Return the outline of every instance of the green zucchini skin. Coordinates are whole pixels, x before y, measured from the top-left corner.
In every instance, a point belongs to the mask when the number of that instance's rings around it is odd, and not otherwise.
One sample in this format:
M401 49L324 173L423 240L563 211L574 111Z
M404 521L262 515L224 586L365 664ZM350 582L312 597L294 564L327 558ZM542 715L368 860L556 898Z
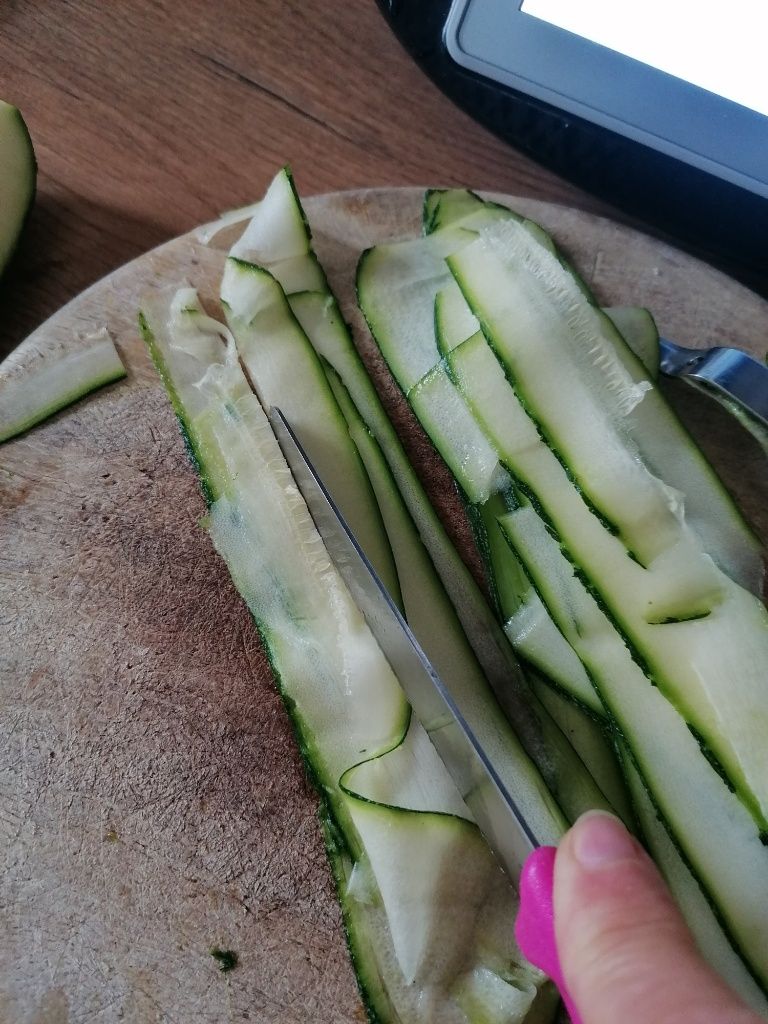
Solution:
M529 756L538 767L564 818L571 821L590 806L606 806L604 797L559 728L529 688L492 613L434 511L387 416L361 360L338 305L325 279L323 291L291 292L286 296L293 312L318 356L333 368L366 427L354 433L359 442L364 432L374 438L384 460L377 463L381 477L387 474L389 482L377 493L381 502L399 492L417 534L435 569L420 570L423 581L432 576L429 603L417 598L409 605L405 596L405 610L413 626L425 608L445 609L447 594L479 663ZM260 254L277 281L293 288L297 279L309 278L317 263L306 228L303 240L295 233L289 259L272 258L277 255L261 249ZM466 652L457 658L445 657L440 644L430 647L429 635L454 635L455 623L442 611L444 625L438 630L428 624L422 631L416 630L429 654L459 678L463 670L474 678L478 669L466 661ZM279 193L289 221L295 225L305 224L304 213L290 208L296 202L295 193L284 187ZM391 545L396 551L407 529L390 534ZM255 250L238 242L239 258L249 258ZM301 253L307 267L302 267L297 253ZM291 274L283 278L287 265Z
M493 298L506 271L489 287L488 267L497 265L495 256L467 248L447 259L493 343L487 350L479 338L476 353L485 360L463 378L464 392L482 387L496 374L492 402L472 396L473 408L504 463L518 479L523 478L575 563L651 679L668 695L755 816L757 823L765 829L768 806L768 786L755 739L766 716L766 687L758 666L768 661L768 618L761 604L716 567L702 543L695 516L691 525L676 508L674 494L650 472L608 427L611 463L593 470L603 496L597 499L606 518L621 524L621 536L611 536L586 502L579 502L571 481L574 475L582 482L590 456L569 437L565 453L557 447L565 429L563 421L554 437L548 425L540 426L544 390L560 386L554 371L544 386L524 361L523 349L533 351L533 319L513 324ZM620 404L634 387L633 377L623 377L623 363L618 358L609 369ZM572 427L577 394L584 409L597 405L595 388L581 392L570 385L568 422ZM600 323L599 316L585 305L574 287L569 294L564 284L563 302L584 309L584 322ZM602 410L580 433L592 437L609 414ZM548 333L553 350L566 345L566 327ZM533 318L544 302L536 293L525 316ZM546 251L541 258L554 278L560 272ZM548 400L550 421L559 417L553 400ZM524 451L520 437L527 428L531 440ZM542 348L533 361L554 358ZM460 346L449 354L454 363L466 346ZM503 370L492 367L491 348ZM636 543L639 560L625 546ZM527 252L531 240L518 236ZM731 651L732 661L726 665L725 651ZM656 510L660 517L657 531L654 526ZM605 505L609 491L616 499Z
M494 444L518 491L522 476L527 485L521 496L537 502L536 511L546 513L544 521L539 517L520 525L515 544L515 556L526 565L556 624L572 644L579 644L578 630L571 629L565 610L570 604L566 601L558 604L544 574L539 573L531 565L523 528L536 527L563 561L560 578L570 586L576 583L581 589L581 600L594 602L595 610L589 614L602 615L599 635L609 638L616 656L623 664L619 671L634 679L632 686L642 707L639 723L626 715L626 708L616 703L617 697L613 690L606 699L605 683L619 670L607 668L605 663L594 663L594 651L581 647L580 653L603 707L608 699L608 717L617 735L623 735L629 744L654 797L662 808L665 823L685 852L686 859L717 906L732 938L750 964L752 970L765 985L768 969L762 954L768 946L768 939L759 931L760 926L741 886L745 879L752 878L761 889L765 881L763 877L760 827L762 814L742 785L740 793L746 805L755 815L755 820L750 823L740 800L727 790L717 769L722 770L722 763L713 766L710 749L710 759L703 758L695 740L680 716L649 683L639 668L648 669L647 651L626 642L626 634L619 636L615 629L615 609L607 605L593 579L585 574L577 552L559 550L562 545L576 539L563 520L567 513L551 500L553 492L546 491L547 499L543 501L539 477L525 479L516 455L507 456L503 440L482 417L487 408L478 400L473 408L476 420L484 423L485 434ZM723 822L728 821L728 842L732 860L724 856L700 830L700 823L690 823L690 810L678 792L673 800L664 789L680 787L676 779L674 785L660 773L654 761L654 744L648 735L638 728L644 716L651 722L658 713L665 724L665 733L664 762L670 768L677 751L684 753L683 775L707 791ZM520 443L519 448L540 446L542 458L549 459L547 472L562 474L562 486L558 485L558 495L571 495L571 500L580 501L585 510L580 516L591 515L601 536L601 544L613 544L617 551L623 547L623 558L632 565L631 553L622 545L620 537L606 529L610 515L600 517L595 514L595 508L583 500L574 487L574 474L563 469L562 460L553 455L534 427L528 442ZM476 245L461 244L445 258L485 333L490 334L497 325L484 316L479 303L470 297L457 269L466 270L475 259L473 251ZM622 344L612 327L605 335L611 339L612 352L622 371L628 373L633 386L637 366L635 358L622 349ZM501 375L505 396L502 406L515 401L513 386L517 386L517 377L501 357L497 356L491 362L498 368L503 363ZM745 564L752 558L752 540L736 517L732 518L733 534L745 553ZM376 271L376 264L369 257L363 267L363 281L358 280L358 292L362 305L366 306L371 270ZM452 339L447 345L436 347L452 369L463 347ZM655 629L689 630L696 627L696 617L689 615L689 621L651 627ZM732 516L732 506L718 494L718 484L712 483L713 505L719 504ZM473 284L485 286L485 296L489 292L487 274L480 273L475 265ZM373 324L374 334L386 320L386 315L377 307ZM738 599L751 610L747 616L761 618L747 595ZM519 221L508 219L500 222L500 228L519 231ZM430 223L434 223L440 205L433 199L429 210ZM707 819L706 801L697 805L702 821ZM399 383L408 393L414 387L404 376ZM396 359L387 359L396 376L401 371ZM390 339L377 338L381 348L394 347ZM730 866L740 860L743 866L743 878ZM494 294L506 294L498 281L494 281ZM527 421L530 430L531 421L528 411L524 410L520 423ZM579 301L583 301L583 288L573 287L573 294L579 293ZM487 343L481 336L474 344L488 348ZM711 736L700 731L708 746ZM517 516L515 511L501 518L511 519ZM551 245L545 248L550 257L554 254ZM462 472L468 472L473 468L461 465ZM595 310L595 316L598 320L605 315ZM614 613L607 619L604 614L606 610ZM695 718L686 713L687 720L693 722ZM757 736L759 729L753 725L753 733ZM533 233L525 231L529 238L534 238ZM473 479L483 480L482 473ZM684 435L678 432L677 437L685 439ZM526 513L529 517L533 510L527 509ZM704 587L709 585L703 575ZM557 260L561 271L564 264Z
M115 345L105 330L83 340L74 347L46 354L37 365L27 367L18 365L12 369L5 370L6 364L0 365L0 443L24 433L85 396L126 376L126 371Z
M322 797L321 816L357 976L371 1020L417 1024L424 1019L423 1000L449 1024L466 1024L460 1003L467 984L475 992L503 990L516 1000L515 1021L523 1021L545 982L541 974L523 963L507 929L500 943L498 913L511 921L516 910L513 892L485 845L423 730L412 720L401 690L331 566L296 491L265 417L236 360L233 340L225 349L226 328L210 320L186 289L179 297L149 299L139 323L205 479L211 505L206 525L259 629L311 778ZM514 985L499 974L501 963L516 965ZM543 788L535 799L546 814ZM307 652L311 652L312 671L307 673ZM429 879L429 886L416 886L417 879Z
M626 747L619 741L619 748L631 796L646 845L672 892L701 952L714 969L718 970L731 987L758 1013L768 1017L768 999L754 980L723 930L716 908L709 902L664 825Z
M3 202L0 206L0 277L6 268L17 246L33 204L36 188L37 164L32 143L28 129L19 110L6 102L0 101L0 181L2 185Z
M621 738L638 774L651 795L658 814L708 898L715 907L731 940L761 986L768 991L768 927L762 907L768 896L768 861L758 828L738 797L726 786L718 772L702 754L687 725L661 691L648 681L595 599L576 575L556 542L530 507L524 507L499 519L507 538L535 581L553 619L584 662L605 705L616 735ZM531 521L522 530L517 521L524 516Z

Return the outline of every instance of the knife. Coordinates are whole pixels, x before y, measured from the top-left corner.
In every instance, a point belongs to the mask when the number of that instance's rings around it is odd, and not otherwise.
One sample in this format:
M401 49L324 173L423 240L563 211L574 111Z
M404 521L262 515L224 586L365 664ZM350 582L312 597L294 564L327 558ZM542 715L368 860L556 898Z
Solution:
M284 456L330 556L399 681L417 718L421 722L494 854L513 881L519 879L520 907L515 929L518 944L529 961L547 973L559 989L573 1024L580 1024L580 1018L570 998L561 972L554 931L553 894L555 847L541 845L514 798L497 771L484 746L482 721L470 726L460 704L440 678L347 525L287 421L274 405L268 417Z

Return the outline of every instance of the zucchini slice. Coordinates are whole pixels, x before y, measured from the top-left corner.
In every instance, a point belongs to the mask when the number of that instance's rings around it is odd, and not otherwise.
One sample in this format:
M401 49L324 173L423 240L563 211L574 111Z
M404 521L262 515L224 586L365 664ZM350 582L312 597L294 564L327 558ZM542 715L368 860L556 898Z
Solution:
M551 681L532 672L529 676L536 694L576 751L615 814L619 816L631 831L637 831L637 819L622 771L622 761L618 758L616 736L609 723L604 719L598 720L552 686Z
M407 392L407 398L419 420L470 502L483 504L492 494L510 489L511 481L498 456L454 386L442 364L437 364Z
M240 368L232 341L225 347L226 329L206 317L193 291L185 288L173 296L155 293L140 315L142 331L177 412L212 499L206 527L258 625L306 759L325 803L324 827L364 998L377 1019L412 1024L436 1017L448 1024L466 1024L467 992L484 1006L497 1008L486 1018L492 1024L521 1022L549 988L541 973L525 964L514 946L510 924L515 911L514 893L486 847L423 730L412 721L400 687L323 548L259 404Z
M478 266L506 267L505 258L480 246L472 263L461 253L448 259L466 293L483 292L473 301L493 309L483 327L502 357L496 360L480 334L449 354L450 365L475 415L503 462L547 519L633 649L647 673L672 701L700 738L764 829L768 818L768 786L761 740L768 728L768 615L761 603L717 567L688 522L688 504L648 470L597 400L612 389L631 395L634 382L626 383L622 362L607 353L610 380L601 390L581 381L582 363L591 363L592 357L571 355L569 351L583 342L546 302L535 283L517 281L515 314L501 309ZM576 491L571 476L582 482L586 472L601 490L602 509L611 523L620 523L624 536L615 536ZM544 402L549 420L558 420L558 437L568 435L564 453L544 426L548 444L542 439L538 417ZM597 315L571 287L567 296L593 324ZM511 364L508 356L518 339L528 355ZM579 433L591 452L579 447L576 470L570 463ZM494 279L494 287L504 287L506 270ZM559 345L570 346L558 364ZM574 409L587 421L575 423ZM528 235L519 244L528 253ZM561 381L561 363L568 368ZM516 373L514 389L508 381Z
M594 506L617 528L628 548L646 564L680 538L682 528L696 535L719 567L735 581L758 594L763 573L759 543L744 522L730 498L659 392L648 381L642 366L605 315L590 303L554 255L511 219L484 226L480 239L448 257L448 264L525 407ZM679 505L679 493L685 496L684 522Z
M613 727L625 735L668 825L755 972L766 982L765 937L749 900L747 879L757 878L762 894L766 875L761 837L765 814L754 793L767 782L760 763L766 704L760 666L766 665L764 614L758 603L704 557L692 562L683 556L701 551L698 531L648 568L641 566L605 516L596 515L539 431L530 404L521 404L509 380L522 392L507 361L496 357L480 333L461 343L457 340L469 322L462 311L462 326L438 349L482 430L512 480L523 507L502 517L502 526L516 522L515 555L522 559L554 622L583 660ZM500 274L487 280L488 261L483 265L485 238L513 231L524 237L521 247L542 247L531 231L510 218L478 227L478 241L459 245L446 260L485 333L491 335L489 320L461 277L464 268L489 305L506 303L498 318L498 330L518 329L521 318L536 317L523 305L528 296L521 284L514 307L506 302L510 292ZM699 455L685 452L674 480L693 479L693 518L715 533L718 516L729 516L731 539L720 545L719 557L754 581L756 562L753 539ZM617 407L644 397L649 388L644 374L604 315L589 304L548 244L545 253L574 304L587 306L610 344L600 350L599 362L608 366ZM689 683L698 671L721 687L716 711L698 688L683 709L698 733L695 738L666 696L652 686L637 662L648 670L658 630L667 637L669 690L687 670ZM413 330L412 308L398 316L399 292L388 316L378 307L371 327L384 323L393 333L380 346L396 375L403 369L396 347L428 334L425 297L419 296L419 330ZM643 649L630 634L631 653L602 608L619 620L627 605L643 603ZM466 481L487 480L490 455L463 436L465 459L455 458ZM742 867L734 873L712 834L705 841L708 802L700 793L708 792L720 823L714 834L720 836L730 821L729 848ZM662 434L636 415L632 422L643 459L663 446ZM709 619L728 602L729 626L714 643L706 638L697 613L709 611ZM572 623L575 584L579 600L588 600L594 639L585 647L583 622ZM371 289L371 261L362 263L357 292L365 312ZM622 578L632 581L611 605L605 600L603 588ZM634 525L637 538L652 546L661 540L641 518ZM564 384L561 396L549 396L547 411L553 417L570 399ZM729 753L729 774L739 786L738 796L730 792L719 774ZM725 706L728 685L736 682L740 708L729 711ZM535 572L530 561L546 541L546 571ZM726 673L722 662L727 648L738 658L738 670ZM561 559L556 601L546 580ZM684 792L695 778L697 821L692 823L693 808ZM438 423L438 412L429 411L445 446L449 425ZM588 559L577 543L590 535L596 543ZM580 573L603 604L598 605L573 572ZM441 298L434 319L439 331L446 308ZM687 436L677 427L670 448ZM467 464L474 451L485 452L475 465ZM429 286L441 290L441 280L435 272ZM671 492L658 488L667 510ZM659 412L659 422L669 425L671 413ZM699 658L695 644L701 636L705 653ZM663 740L663 770L659 769L658 747ZM380 306L386 300L379 289L373 289ZM686 617L692 621L663 623L665 619ZM542 301L535 306L536 316L547 306ZM751 778L747 780L741 764L748 764ZM580 380L572 365L569 381ZM433 202L430 215L434 218L440 206ZM740 646L748 648L742 664ZM721 747L714 754L710 738ZM457 306L455 291L447 300ZM678 528L672 515L672 536Z
M483 504L495 493L509 489L510 479L449 378L459 334L478 321L467 313L467 306L439 255L465 246L481 226L517 218L512 212L460 190L428 194L446 227L425 238L379 246L363 254L358 267L357 288L360 307L389 368L469 502ZM530 615L523 606L506 608L506 622L519 610L519 615L505 631L513 646L522 638L538 670L597 714L602 714L602 707L577 660L569 652L539 604ZM498 589L500 579L514 573L513 556L503 546L489 545L486 554L497 553L497 559L485 559L492 589ZM427 366L424 378L413 380L414 373ZM536 606L535 594L528 594L526 604ZM562 674L570 669L574 679L563 680ZM529 658L523 647L515 647L521 657ZM447 353L445 366L439 362L441 352ZM524 230L536 229L525 221Z
M322 291L288 295L289 304L316 353L333 368L365 426L353 432L364 460L371 446L362 443L363 434L373 437L383 460L368 470L388 526L386 506L399 491L417 534L436 570L429 604L416 599L408 603L408 593L404 592L406 614L428 653L441 665L438 644L430 644L430 632L440 634L438 629L419 626L419 617L425 614L419 603L434 611L436 624L447 593L484 673L527 752L537 766L565 816L571 821L588 806L605 806L605 799L563 734L528 687L499 626L472 577L448 537L406 455L364 367L336 301L327 284ZM284 216L296 224L305 224L308 263L317 266L303 212L289 208ZM262 239L260 251L276 281L281 281L286 261L274 259ZM287 206L299 204L293 189L283 185L277 193ZM404 561L396 552L406 531L396 530L389 535L398 565ZM446 664L458 673L465 662L446 659ZM385 464L388 480L383 487L376 483ZM255 250L238 247L238 252L248 258ZM405 564L412 556L406 545ZM343 405L339 391L336 398Z
M629 754L624 747L622 754L622 760L627 776L628 785L647 847L673 894L703 956L756 1012L768 1016L768 1000L755 982L723 931L712 907L685 863L659 817L651 799Z
M670 486L686 495L686 519L703 538L706 549L732 578L758 595L761 591L763 568L760 544L742 518L725 488L658 391L647 388L647 376L658 376L658 335L650 312L633 308L598 310L586 283L558 250L550 236L536 224L462 189L430 192L425 203L425 229L430 232L458 223L466 229L518 240L522 257L531 259L531 273L559 293L562 310L579 308L588 321L592 309L601 343L586 361L587 370L594 369L593 360L612 370L613 386L631 397L647 390L647 395L623 422L650 468ZM450 304L452 318L466 330L468 324L466 311L459 313L459 302L454 292ZM497 293L495 300L507 306L515 323L516 300L507 292L503 297ZM458 329L448 341L450 349L462 340ZM599 388L607 385L597 372L594 387ZM463 252L462 258L472 263L474 255ZM502 256L511 259L501 241ZM507 366L509 372L514 379L514 368ZM475 273L482 275L476 263Z
M653 381L658 379L660 371L660 357L659 334L651 313L645 309L637 307L604 307L603 312L607 315L632 351L638 358ZM720 404L757 440L764 452L768 453L768 430L761 421L752 416L739 404L717 390L688 379L687 383Z
M222 299L235 342L251 383L264 404L280 404L341 509L350 508L361 518L360 485L348 468L339 471L344 452L353 454L376 512L375 520L366 524L368 532L357 534L366 553L374 530L385 543L387 538L374 491L337 399L346 400L339 381L334 390L277 281L268 271L229 257L222 282ZM498 753L510 772L516 792L526 804L525 789L531 787L527 800L533 820L539 822L542 834L558 836L566 824L532 763L527 758L497 703L467 642L442 587L424 558L419 559L414 585L418 596L403 608L419 638L453 692L466 692L478 714L496 721L496 733L500 747ZM417 539L405 509L395 509L394 484L388 482L387 509L392 537L409 548L399 556L404 576L410 572L413 558L418 557ZM375 466L380 494L387 475L382 460ZM398 573L393 560L391 572L401 601ZM370 445L366 446L369 462L373 460ZM446 642L439 646L436 638L445 636ZM552 808L542 816L541 806ZM364 440L358 424L357 437ZM392 519L399 510L397 524Z
M71 347L42 355L33 363L12 365L13 356L0 367L0 443L23 433L91 392L126 376L126 371L115 346L107 331L101 330Z
M525 565L557 626L583 661L656 806L677 846L717 910L732 940L764 988L768 987L768 918L763 912L768 900L768 857L760 831L739 797L730 790L670 701L649 681L599 605L580 580L554 538L530 506L524 506L501 517L500 524L521 562Z
M585 501L581 501L557 459L552 457L527 404L523 408L479 333L461 345L444 345L447 365L504 466L557 531L575 561L588 575L655 681L666 690L727 773L762 826L765 822L765 780L757 737L765 726L765 712L758 711L750 729L750 708L765 708L766 621L764 609L718 572L680 521L673 491L635 463L626 461L629 479L642 478L639 487L649 503L641 516L642 497L630 505L604 467L599 477L623 504L636 529L629 534L655 558L645 568L632 558L637 554L617 540ZM491 289L468 255L482 245L486 234L515 231L524 252L539 245L529 231L511 219L501 219L480 227L482 239L446 260L455 268L467 262L490 304L510 294L499 274ZM493 459L468 431L454 455L454 472L458 463L465 486L482 487ZM625 396L636 390L636 381L625 373L634 357L611 335L611 350L603 352L617 388L626 376ZM738 671L740 695L735 707L730 697L730 672L722 664L729 630L732 650L743 646L743 666ZM443 451L459 432L455 414L441 423L431 411L424 424ZM669 628L679 621L704 616L695 635L704 645L691 666L684 643L694 638ZM540 247L552 273L565 277L570 301L581 308L586 305L581 288L574 286L549 247ZM517 305L499 314L499 330L513 333L523 307L524 286L520 285ZM535 371L542 356L530 331L531 375L546 383L554 374ZM551 414L559 406L568 409L573 403L555 393L547 403ZM531 302L527 315L533 323L544 304ZM707 665L705 685L698 680L698 665ZM444 390L445 375L434 369L428 381L438 377ZM750 537L742 547L743 558L750 558ZM733 533L743 538L746 530L735 523ZM603 569L600 581L593 580L596 565ZM594 309L592 314L601 326L605 318ZM598 465L602 449L592 446L590 460L596 451ZM396 339L388 338L386 348L394 349ZM667 521L668 535L656 525ZM714 487L716 508L719 487ZM505 361L506 375L513 372Z
M0 187L2 191L2 201L0 205L0 274L1 276L16 247L35 195L37 167L33 148L27 127L18 109L4 101L0 101Z
M402 498L378 444L370 433L335 371L327 367L329 381L365 465L379 504L400 576L406 617L440 676L448 682L452 691L480 695L488 690L488 683L464 633L457 615L442 585ZM587 809L600 807L626 814L626 800L614 805L604 788L597 784L570 743L559 714L548 715L546 701L536 698L537 691L528 698L532 708L538 712L542 741L547 746L538 750L540 758L533 758L559 808L556 813L557 821L561 813L572 822ZM519 760L518 770L524 778L529 771L527 759L516 754ZM509 727L500 720L498 728L504 735ZM502 532L496 526L496 532L503 544Z
M467 232L512 219L555 254L554 242L536 224L462 189L428 192L425 202L425 230L434 232L430 238L378 247L363 256L358 271L358 294L361 308L393 375L469 501L483 505L496 490L507 490L511 481L464 406L449 377L454 377L454 350L480 327L445 265L441 274L435 254L467 245ZM517 654L537 667L552 683L596 715L602 715L603 709L582 667L549 620L534 591L529 588L524 600L508 604L503 615L507 635ZM512 552L495 543L495 527L486 530L485 563L492 589L503 587L502 579L515 574ZM446 365L432 365L421 380L410 385L410 368L434 363L442 354ZM421 270L414 280L408 277L409 268L419 266ZM568 269L583 291L586 287L573 271Z
M401 603L398 578L377 505L364 469L329 387L322 367L292 311L278 281L266 270L231 255L226 264L221 286L221 299L244 366L264 408L278 403L298 434L313 463L321 474L331 492L340 496L340 509L359 539L369 559L395 601ZM256 214L255 223L265 219L271 226L271 220ZM282 241L283 251L291 251L288 241ZM272 195L268 192L264 202L272 202ZM245 233L252 234L252 221ZM289 236L291 245L295 244L294 236Z
M658 380L660 360L659 333L653 316L649 310L639 307L615 306L617 307L604 307L603 311L612 323L627 345L642 364L649 378L654 381Z

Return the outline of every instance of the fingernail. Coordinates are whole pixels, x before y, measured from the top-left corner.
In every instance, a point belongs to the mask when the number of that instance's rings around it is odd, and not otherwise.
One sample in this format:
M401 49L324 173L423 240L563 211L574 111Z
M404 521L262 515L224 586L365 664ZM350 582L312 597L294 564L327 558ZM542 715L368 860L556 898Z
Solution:
M637 851L634 841L622 823L611 814L601 811L592 811L583 816L575 826L576 832L574 839L574 855L581 865L590 870L602 869L621 861L635 858Z

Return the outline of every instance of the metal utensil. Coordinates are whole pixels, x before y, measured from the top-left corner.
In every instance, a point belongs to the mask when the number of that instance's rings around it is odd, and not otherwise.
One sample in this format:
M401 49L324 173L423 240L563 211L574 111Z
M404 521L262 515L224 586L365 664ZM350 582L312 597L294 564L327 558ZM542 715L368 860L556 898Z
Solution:
M483 723L474 716L474 726L470 726L459 702L442 682L368 560L279 409L273 406L268 415L275 435L330 556L400 682L413 710L427 733L494 853L513 880L519 880L520 906L515 937L525 955L551 977L559 989L574 1024L580 1020L565 987L556 946L553 909L554 847L542 846L486 752L483 740Z
M459 791L504 867L513 879L517 878L528 855L540 844L509 790L485 752L482 733L483 723L462 708L440 678L363 552L280 410L272 406L270 421L281 448L328 552L402 686L408 700L448 769ZM468 724L468 717L474 718L474 728Z
M717 347L705 350L686 347L660 337L660 370L668 376L687 378L707 388L711 388L735 402L749 414L768 428L768 367L747 353L733 347Z

